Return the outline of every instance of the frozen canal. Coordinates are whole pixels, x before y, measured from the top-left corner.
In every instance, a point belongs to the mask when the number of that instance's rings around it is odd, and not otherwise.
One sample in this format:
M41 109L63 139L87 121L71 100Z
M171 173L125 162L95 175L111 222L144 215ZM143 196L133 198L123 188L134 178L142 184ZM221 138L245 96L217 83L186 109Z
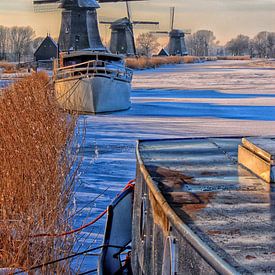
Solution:
M110 114L85 117L87 121L86 142L81 152L84 158L80 180L76 195L76 209L84 209L76 218L74 226L76 227L91 220L106 208L111 201L129 180L135 178L135 147L137 139L150 139L175 138L193 136L214 136L275 135L275 68L248 64L248 61L224 61L200 64L167 66L154 70L135 72L132 95L132 108L127 111ZM78 237L79 251L87 249L101 244L104 228L105 218L94 226L86 229ZM96 267L96 257L87 255L84 259L79 258L77 265L82 264L81 271L86 271Z

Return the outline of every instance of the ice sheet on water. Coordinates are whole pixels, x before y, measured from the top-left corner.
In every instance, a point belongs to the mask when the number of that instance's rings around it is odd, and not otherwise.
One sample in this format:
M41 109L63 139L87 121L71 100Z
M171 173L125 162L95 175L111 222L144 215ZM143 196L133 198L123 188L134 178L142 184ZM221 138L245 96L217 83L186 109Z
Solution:
M76 200L77 208L80 208L108 188L102 197L95 204L95 212L91 211L90 220L103 211L129 180L135 178L135 148L137 139L154 139L192 137L197 136L268 135L275 135L275 70L255 68L243 68L243 63L237 68L231 67L237 63L223 63L168 66L159 69L144 71L136 73L133 81L132 106L131 110L105 115L87 116L87 125L86 146L82 151L84 159L81 169L83 173L80 178L81 186L77 189ZM78 249L86 248L93 242L96 234L101 233L97 237L96 243L101 244L105 218L94 227L85 229L85 233L92 231L91 236L87 238L89 245L83 246ZM84 258L83 271L96 267L97 259L88 258ZM75 221L75 227L83 222L80 215ZM96 155L91 149L97 150L97 159L91 163L91 159ZM219 68L218 64L223 64Z

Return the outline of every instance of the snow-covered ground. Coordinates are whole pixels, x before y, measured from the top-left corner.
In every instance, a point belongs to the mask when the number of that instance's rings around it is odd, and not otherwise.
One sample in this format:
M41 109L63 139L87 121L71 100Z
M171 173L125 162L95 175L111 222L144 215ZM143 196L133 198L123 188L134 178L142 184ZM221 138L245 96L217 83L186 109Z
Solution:
M84 157L79 186L76 193L76 205L78 209L85 208L76 218L74 226L77 227L86 222L91 220L104 210L116 195L129 180L135 178L135 150L136 140L143 139L178 138L191 136L270 135L275 135L275 67L252 66L246 61L221 61L201 64L189 64L165 66L155 70L148 70L135 72L132 95L132 108L128 111L92 116L85 116L87 123L86 143L81 152ZM86 228L82 234L83 238L78 243L80 251L99 245L102 241L105 220L103 218L94 227ZM86 256L82 265L81 271L92 269L96 266L96 257ZM79 258L77 263L81 263L83 259Z

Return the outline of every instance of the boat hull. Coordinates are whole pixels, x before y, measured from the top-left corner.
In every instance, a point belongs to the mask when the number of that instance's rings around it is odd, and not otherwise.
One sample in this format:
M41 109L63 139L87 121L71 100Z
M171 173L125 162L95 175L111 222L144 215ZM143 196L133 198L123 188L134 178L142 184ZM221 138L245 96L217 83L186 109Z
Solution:
M55 88L56 96L60 105L65 109L82 113L99 113L116 111L123 110L130 108L130 100L131 84L128 82L105 76L91 76L93 77L78 79L69 79L59 80L55 82Z

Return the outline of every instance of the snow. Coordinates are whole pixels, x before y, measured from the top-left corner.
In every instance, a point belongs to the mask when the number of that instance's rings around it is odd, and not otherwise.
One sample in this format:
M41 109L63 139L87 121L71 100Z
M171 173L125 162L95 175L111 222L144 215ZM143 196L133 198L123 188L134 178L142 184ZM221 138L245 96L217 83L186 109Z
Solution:
M83 221L90 221L103 211L128 181L134 178L136 169L135 154L136 139L153 139L207 136L222 136L275 135L275 70L272 66L267 68L263 66L250 66L247 61L220 61L200 64L187 64L166 66L153 70L136 71L134 75L132 97L132 108L128 111L92 116L82 116L87 121L86 134L86 145L82 148L83 162L81 169L82 173L76 195L76 203L78 210L85 206L85 209L76 217L74 226L79 227ZM105 220L103 219L93 227L85 229L83 233L83 240L77 244L77 248L81 251L101 244L104 232ZM84 271L96 268L97 258L88 256L84 260L81 270ZM101 196L87 207L87 203L94 200L97 196Z

